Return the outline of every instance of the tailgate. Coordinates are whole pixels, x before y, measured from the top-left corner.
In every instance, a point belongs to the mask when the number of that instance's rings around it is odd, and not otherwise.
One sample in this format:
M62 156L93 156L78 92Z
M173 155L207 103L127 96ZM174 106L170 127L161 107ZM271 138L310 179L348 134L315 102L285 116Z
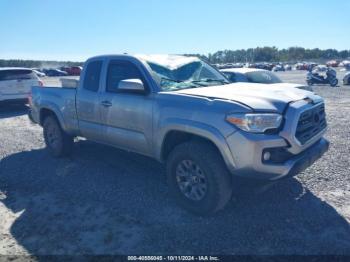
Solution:
M3 95L9 95L22 94L26 94L30 93L31 87L34 86L38 85L38 82L39 81L30 79L31 80L24 80L18 79L20 80L12 80L4 81L0 81L0 93Z

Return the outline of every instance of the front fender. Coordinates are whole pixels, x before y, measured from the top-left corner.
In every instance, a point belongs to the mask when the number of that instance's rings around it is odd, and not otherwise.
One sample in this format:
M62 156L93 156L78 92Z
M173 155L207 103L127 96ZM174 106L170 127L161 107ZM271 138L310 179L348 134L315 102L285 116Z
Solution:
M163 143L167 134L172 131L178 131L187 133L205 138L209 140L214 143L220 152L226 164L230 171L233 171L235 168L235 164L229 147L227 143L225 138L218 129L212 126L199 122L191 120L182 119L174 118L170 118L163 121L161 125L158 128L158 132L154 135L155 151L156 158L160 161L162 161L162 153Z

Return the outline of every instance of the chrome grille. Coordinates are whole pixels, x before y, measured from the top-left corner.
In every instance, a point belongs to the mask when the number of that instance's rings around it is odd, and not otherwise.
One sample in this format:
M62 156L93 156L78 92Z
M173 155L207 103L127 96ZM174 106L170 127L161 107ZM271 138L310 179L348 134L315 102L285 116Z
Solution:
M303 112L300 116L297 127L295 136L298 141L303 145L304 144L311 139L316 135L325 129L327 125L326 121L325 112L325 107L323 103L319 105L318 105Z

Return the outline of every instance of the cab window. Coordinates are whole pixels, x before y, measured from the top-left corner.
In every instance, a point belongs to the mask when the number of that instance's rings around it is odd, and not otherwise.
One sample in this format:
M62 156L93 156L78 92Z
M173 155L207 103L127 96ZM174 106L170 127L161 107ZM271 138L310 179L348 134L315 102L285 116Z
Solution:
M130 79L138 79L143 80L143 78L139 69L132 63L128 61L112 61L109 65L108 69L106 91L115 93L122 92L118 88L120 81ZM145 85L145 81L142 81L144 85Z
M100 78L102 65L102 61L93 61L89 63L88 63L85 74L84 83L83 88L90 91L97 92L99 88Z

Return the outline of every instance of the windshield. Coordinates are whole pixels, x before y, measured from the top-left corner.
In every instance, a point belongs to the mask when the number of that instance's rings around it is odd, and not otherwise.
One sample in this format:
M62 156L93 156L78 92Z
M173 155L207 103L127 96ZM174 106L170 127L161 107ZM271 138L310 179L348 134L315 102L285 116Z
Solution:
M218 85L228 84L228 82L224 76L215 69L199 59L193 58L186 59L186 57L177 56L178 58L171 57L171 61L170 59L166 61L163 59L162 63L145 59L143 59L150 68L154 79L158 82L160 86L163 91L174 91L182 89L190 88L194 88L203 86Z
M250 82L257 83L271 84L278 83L282 83L282 82L276 75L271 72L267 71L252 71L254 72L250 72L246 73L246 76Z

